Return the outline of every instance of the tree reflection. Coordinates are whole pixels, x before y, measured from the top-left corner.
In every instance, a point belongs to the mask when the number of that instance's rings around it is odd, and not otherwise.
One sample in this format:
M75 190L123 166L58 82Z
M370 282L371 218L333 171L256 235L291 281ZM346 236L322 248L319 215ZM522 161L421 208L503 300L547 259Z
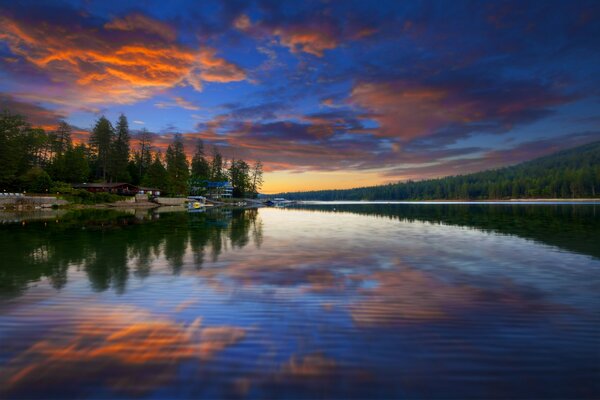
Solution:
M87 275L94 290L103 291L111 288L120 293L125 292L130 273L141 278L148 277L151 273L153 262L162 257L166 260L173 274L179 274L186 265L186 256L191 255L191 268L201 269L207 253L215 262L223 250L229 247L242 248L253 242L258 246L262 236L262 226L256 209L241 210L219 210L198 214L179 212L160 214L149 214L145 218L124 212L107 210L97 211L73 211L54 221L38 221L29 223L0 225L0 251L4 257L0 270L0 296L13 296L22 292L32 283L46 277L55 289L61 289L67 283L68 269L74 266L82 269Z
M380 217L409 222L421 222L468 227L484 231L489 231L522 237L575 252L600 258L600 247L597 243L597 239L600 235L600 208L596 205L583 205L557 204L531 205L517 204L513 205L471 204L337 204L333 205L304 205L294 206L294 209L331 213L348 213Z

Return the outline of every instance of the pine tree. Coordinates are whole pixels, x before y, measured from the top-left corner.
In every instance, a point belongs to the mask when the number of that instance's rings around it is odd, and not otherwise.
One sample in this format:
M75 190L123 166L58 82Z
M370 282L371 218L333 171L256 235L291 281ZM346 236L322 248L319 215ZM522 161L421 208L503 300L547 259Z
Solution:
M209 180L210 176L211 169L209 164L205 157L203 143L200 139L197 144L197 148L192 160L191 167L191 173L193 178L197 180Z
M218 147L213 147L212 161L210 167L210 178L209 180L217 182L228 180L224 170L224 165L222 156L217 148Z
M147 172L144 176L142 180L142 185L144 186L161 189L161 191L166 191L168 187L168 174L166 169L162 161L162 156L160 152L156 152L153 162L149 166Z
M239 198L244 197L250 188L250 167L245 161L241 160L236 160L232 159L229 170L229 175L231 183L233 187L233 196Z
M70 125L63 120L61 120L56 131L52 135L53 139L52 144L52 152L55 156L59 156L65 153L72 145L72 141L71 137L72 129Z
M136 151L134 155L134 161L138 171L137 175L139 180L142 181L145 174L147 170L150 166L153 161L151 152L152 150L152 134L148 130L144 128L140 133L138 137L139 145L139 151Z
M109 172L111 160L111 151L115 133L112 125L106 117L102 116L97 121L91 133L89 141L96 166L96 176L102 178L105 182Z
M169 186L168 191L173 194L188 194L189 166L185 153L182 138L180 134L175 135L173 143L167 148L166 157L168 180Z
M252 197L256 197L261 189L263 182L263 166L261 161L256 161L252 168L251 175L251 179L250 190Z
M197 195L203 194L205 191L205 182L210 179L210 174L211 170L209 162L205 158L203 141L199 140L197 144L196 151L193 157L191 165L190 190L190 194Z
M110 170L111 180L129 182L131 179L127 168L129 160L130 148L130 136L127 118L125 115L121 114L116 126L116 136L111 149L111 159Z

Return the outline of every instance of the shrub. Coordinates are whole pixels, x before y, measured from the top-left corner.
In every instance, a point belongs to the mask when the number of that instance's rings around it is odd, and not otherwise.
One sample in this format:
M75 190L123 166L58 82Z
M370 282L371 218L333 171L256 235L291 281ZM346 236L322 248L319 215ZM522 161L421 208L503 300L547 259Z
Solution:
M84 189L76 189L70 188L67 190L59 191L62 198L72 203L79 204L87 204L110 203L126 199L126 197L114 194L102 192L94 193L88 191Z
M52 184L52 180L48 174L44 170L39 167L33 167L22 176L21 179L24 188L28 191L36 193L46 193L51 188Z

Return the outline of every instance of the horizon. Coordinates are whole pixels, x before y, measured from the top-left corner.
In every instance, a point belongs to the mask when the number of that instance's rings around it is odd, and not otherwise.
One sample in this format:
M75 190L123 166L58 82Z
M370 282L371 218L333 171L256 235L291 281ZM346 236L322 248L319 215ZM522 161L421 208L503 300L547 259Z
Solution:
M564 148L555 152L537 157L533 159L526 160L516 163L500 166L500 167L484 169L479 171L475 171L467 174L457 175L443 175L439 177L435 177L412 180L393 182L386 183L378 185L362 186L356 186L346 189L321 189L305 191L297 191L273 193L277 195L291 194L300 193L323 192L335 190L362 189L372 188L382 186L389 184L402 184L417 183L423 181L433 181L448 178L453 178L468 175L475 175L479 173L483 173L493 171L499 171L505 169L505 168L518 167L531 161L532 162L549 157L556 156L563 153L600 144L600 141L595 140L584 144L565 148ZM430 201L448 201L446 200L425 200L425 202ZM411 201L399 200L399 202L409 202ZM499 200L485 200L488 201L501 201ZM381 200L382 201L389 202L389 200ZM264 195L268 195L270 194L260 193ZM376 201L381 201L379 200L373 200Z
M133 131L147 129L153 133L155 147L164 150L178 132L182 134L189 158L199 138L209 147L216 145L225 156L263 162L265 170L263 194L364 187L400 181L426 179L477 172L516 164L600 139L599 125L600 45L594 37L600 37L599 2L492 3L442 2L413 3L381 2L375 9L362 2L208 2L146 3L67 1L61 3L24 1L17 4L0 3L0 107L27 116L32 124L52 130L61 118L76 128L75 141L85 141L95 120L103 114L113 122L124 112Z

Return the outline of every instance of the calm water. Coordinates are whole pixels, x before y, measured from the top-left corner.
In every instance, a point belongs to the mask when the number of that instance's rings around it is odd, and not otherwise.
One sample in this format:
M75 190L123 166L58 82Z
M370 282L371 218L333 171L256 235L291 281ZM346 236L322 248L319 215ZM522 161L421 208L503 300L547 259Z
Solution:
M339 204L335 205L308 205L291 209L217 210L208 213L76 212L30 216L0 214L0 397L187 398L596 398L600 397L600 205L367 205Z

